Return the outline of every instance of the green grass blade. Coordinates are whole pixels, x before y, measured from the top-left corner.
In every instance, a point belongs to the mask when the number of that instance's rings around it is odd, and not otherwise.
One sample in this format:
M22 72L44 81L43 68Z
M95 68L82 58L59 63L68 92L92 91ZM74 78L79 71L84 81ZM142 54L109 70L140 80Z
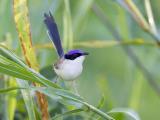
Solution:
M36 120L35 110L34 107L34 103L32 98L31 93L29 89L22 89L21 91L25 104L28 114L28 116L29 120ZM25 81L18 79L17 82L19 86L29 88L29 85L27 81Z
M60 96L60 97L68 99L76 102L80 102L84 100L81 98L81 97L74 94L66 90L53 88L49 87L45 88L47 87L38 87L40 88L36 87L38 88L35 87L33 88L32 89L32 90L42 92L52 98L55 98L55 95Z
M53 99L55 98L55 95L62 97L64 99L72 101L79 103L80 103L86 107L89 108L87 109L95 113L105 119L110 120L114 120L114 118L113 118L107 114L105 113L93 106L84 101L82 97L81 99L81 97L74 94L68 91L60 89L52 88L50 87L44 88L45 87L41 88L43 87L39 88L33 87L32 90L41 92L50 97Z
M113 109L109 112L107 113L114 113L112 114L120 113L125 114L129 116L135 120L140 120L140 118L136 112L131 109L127 108L116 108L114 109Z
M9 59L15 62L24 67L27 66L20 60L21 59L14 54L14 53L4 46L0 44L0 55L1 55L7 58L8 59Z
M141 97L142 92L143 88L142 90L144 83L144 78L142 74L141 74L139 70L137 70L136 69L135 78L132 84L133 84L131 94L130 92L130 96L129 107L136 109L134 110L139 110Z
M42 76L31 69L27 68L29 69L27 71L26 68L24 68L17 64L7 59L0 55L0 72L14 77L30 81L39 83L46 86L58 87L57 85L46 79Z
M30 81L39 83L43 85L47 86L58 87L56 88L60 87L58 86L52 82L48 80L44 77L30 68L21 61L16 55L6 48L2 46L0 46L0 72L5 74L10 75L14 77L19 78L21 79Z
M104 95L103 95L100 100L96 108L100 109L104 104L105 100ZM91 113L89 119L91 120L93 120L91 119L95 117L95 113Z
M64 43L64 47L65 45L66 50L74 48L73 47L73 37L72 22L70 8L70 1L68 0L64 0L65 7L64 12L64 19L63 17L64 25L64 37L63 35L64 39L63 37Z
M74 25L74 31L77 30L78 26L82 24L80 24L81 22L81 21L85 16L88 11L91 7L91 6L94 1L95 0L83 0L79 1L76 2L79 2L77 11L76 12L73 20L75 21L73 21Z
M6 96L6 106L7 104L6 108L8 109L6 109L7 113L7 116L8 120L13 120L14 118L16 108L17 102L16 95L17 97L17 90L13 89L15 90L11 92L10 93L10 94ZM16 80L15 82L14 79L16 78L11 77L7 80L9 81L5 81L7 82L7 86L9 87L13 87L16 88L17 86ZM9 90L11 91L11 89Z
M0 94L5 94L10 92L13 91L21 89L25 89L24 88L16 87L9 87L11 88L0 89Z

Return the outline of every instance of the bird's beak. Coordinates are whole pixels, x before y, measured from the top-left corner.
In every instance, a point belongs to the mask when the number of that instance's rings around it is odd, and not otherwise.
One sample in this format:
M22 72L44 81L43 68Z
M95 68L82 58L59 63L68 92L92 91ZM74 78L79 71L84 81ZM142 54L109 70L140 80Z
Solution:
M83 55L89 55L89 53L88 52L84 52Z

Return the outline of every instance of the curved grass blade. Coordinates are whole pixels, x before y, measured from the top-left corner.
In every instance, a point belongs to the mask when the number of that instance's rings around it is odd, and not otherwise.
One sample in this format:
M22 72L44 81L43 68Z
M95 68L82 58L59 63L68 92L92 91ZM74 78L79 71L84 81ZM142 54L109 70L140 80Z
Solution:
M114 113L112 114L120 113L125 114L129 116L135 120L140 120L140 118L138 114L134 111L132 109L126 108L117 108L113 109L107 113Z
M58 86L45 78L31 69L28 68L28 69L25 68L16 63L15 63L12 61L11 61L0 55L0 72L11 76L25 80L31 81L32 82L36 82L46 86L50 86L59 88Z
M41 92L50 97L53 99L55 99L55 95L56 95L64 99L75 102L82 104L84 107L81 108L85 111L86 109L84 108L88 108L88 110L89 110L100 116L105 119L110 120L114 120L114 118L113 118L107 114L105 113L93 106L84 101L84 99L79 96L76 95L66 90L53 88L49 87L45 88L47 87L40 87L42 88L38 87L40 88L36 87L31 88L32 90Z
M21 89L25 89L26 88L14 87L9 87L11 88L0 89L0 94L5 94L10 92L13 91Z
M96 108L100 109L103 105L105 101L104 95L103 95L100 100ZM93 120L91 119L95 117L95 113L92 113L88 116L90 116L89 119L89 120Z
M58 88L61 88L54 83L50 81L43 76L36 72L32 69L30 68L26 65L12 52L6 48L4 46L0 45L0 72L17 78L30 81L39 83L46 86L50 86Z
M1 55L10 60L15 62L24 67L26 67L26 65L21 61L19 57L17 57L14 53L4 46L0 44L0 55Z

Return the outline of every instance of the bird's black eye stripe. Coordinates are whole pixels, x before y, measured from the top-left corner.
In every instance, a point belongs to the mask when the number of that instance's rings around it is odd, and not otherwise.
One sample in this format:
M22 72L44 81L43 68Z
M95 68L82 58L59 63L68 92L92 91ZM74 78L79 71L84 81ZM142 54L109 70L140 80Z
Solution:
M68 59L73 60L82 55L81 53L76 53L74 54L65 54L65 59Z

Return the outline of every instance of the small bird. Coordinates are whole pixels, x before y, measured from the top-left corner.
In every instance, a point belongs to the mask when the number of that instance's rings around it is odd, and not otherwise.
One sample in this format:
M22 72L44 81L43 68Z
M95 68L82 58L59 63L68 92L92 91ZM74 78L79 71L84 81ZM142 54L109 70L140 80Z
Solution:
M55 73L61 78L64 80L74 80L82 73L83 67L83 62L85 58L86 55L88 55L88 53L81 50L72 50L68 51L65 55L64 53L61 42L60 37L58 30L57 25L50 11L49 14L45 13L44 16L44 22L46 26L49 37L52 41L55 47L59 57L58 61L53 65Z

